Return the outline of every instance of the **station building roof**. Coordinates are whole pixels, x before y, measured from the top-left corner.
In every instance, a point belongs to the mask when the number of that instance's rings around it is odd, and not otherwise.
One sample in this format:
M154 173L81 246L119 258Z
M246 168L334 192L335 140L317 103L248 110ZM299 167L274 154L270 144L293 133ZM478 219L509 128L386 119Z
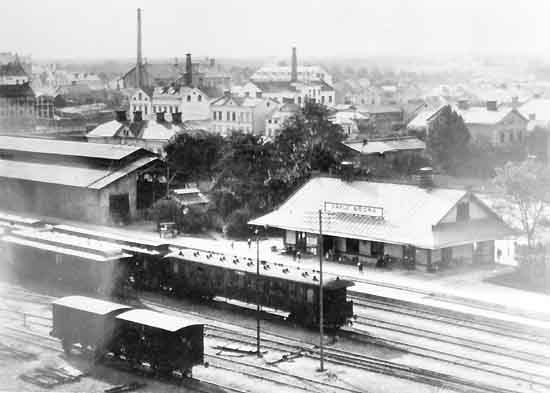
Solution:
M67 307L99 315L106 315L112 312L129 309L129 306L83 296L67 296L54 301L52 304L60 306Z
M191 326L201 326L205 323L195 319L183 318L164 314L144 309L132 309L134 310L127 311L117 315L117 319L131 322L160 329L171 332L175 332Z
M513 234L512 230L486 205L474 195L465 190L438 188L426 188L415 185L371 182L365 181L345 181L336 178L320 177L310 180L277 209L265 215L250 221L250 225L267 226L315 234L319 233L318 211L323 210L323 234L338 237L405 245L410 245L421 248L431 249L505 238ZM448 219L460 201L469 201L476 209L478 217L464 222L454 222Z

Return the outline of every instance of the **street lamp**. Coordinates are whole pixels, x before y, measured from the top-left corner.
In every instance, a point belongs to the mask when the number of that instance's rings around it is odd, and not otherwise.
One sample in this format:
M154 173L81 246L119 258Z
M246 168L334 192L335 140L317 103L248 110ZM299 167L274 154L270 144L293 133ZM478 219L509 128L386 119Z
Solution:
M255 229L254 233L256 236L256 269L256 298L257 308L256 312L257 322L257 356L261 358L260 343L260 316L261 318L260 311L261 313L260 306L260 294L259 290L260 270L259 247L259 233L258 229Z

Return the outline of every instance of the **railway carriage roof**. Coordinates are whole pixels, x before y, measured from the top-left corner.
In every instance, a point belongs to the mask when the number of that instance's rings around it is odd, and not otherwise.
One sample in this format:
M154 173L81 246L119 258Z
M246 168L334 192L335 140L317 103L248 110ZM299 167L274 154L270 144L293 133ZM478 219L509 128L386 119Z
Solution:
M97 261L107 261L130 257L131 255L124 253L119 245L113 243L91 239L63 233L58 233L47 230L41 231L30 229L14 231L8 236L5 236L2 240L6 242L13 243L34 248L46 250L80 257Z
M102 241L115 243L124 250L151 255L159 255L165 252L163 249L168 249L168 244L164 242L138 238L129 239L127 235L121 235L112 233L102 232L95 230L61 224L54 227L54 231L61 233L72 234L78 236L94 238L98 241Z
M256 274L256 260L251 258L243 257L232 255L188 249L182 249L165 256L173 258L231 270L249 273ZM261 261L260 275L274 278L278 278L311 285L314 286L319 286L319 271L316 270L289 266L278 263L269 263L265 261ZM349 287L354 285L353 281L338 279L340 278L333 279L324 279L323 287L327 289L337 289Z
M98 262L106 262L130 257L132 255L121 253L114 255L103 255L93 250L84 251L72 248L68 245L51 244L37 239L32 240L23 238L16 236L7 235L0 238L3 242L15 244L32 248L39 249L56 253L73 256Z
M164 314L144 309L133 309L120 314L116 318L118 319L133 322L142 325L153 327L171 332L175 332L191 326L203 325L204 323L198 319L182 318Z
M98 315L106 315L112 312L120 310L130 309L131 307L125 305L83 296L69 296L58 299L51 304L67 307L87 312Z

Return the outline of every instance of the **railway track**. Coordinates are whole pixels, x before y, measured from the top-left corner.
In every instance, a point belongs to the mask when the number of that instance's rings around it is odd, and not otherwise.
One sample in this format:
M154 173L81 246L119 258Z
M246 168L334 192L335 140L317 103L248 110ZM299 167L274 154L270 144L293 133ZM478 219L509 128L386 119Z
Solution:
M367 357L361 354L352 354L349 352L343 352L334 348L326 349L327 358L332 362L336 364L347 365L351 365L364 370L406 379L435 386L446 386L456 390L469 391L474 388L476 392L507 391L504 389L491 387L490 385L481 385L475 382L464 380L457 381L455 377L439 373L435 373L425 369L415 368L400 364ZM279 350L303 350L306 356L314 358L318 357L315 345L305 346L303 342L292 341L285 337L286 341L282 342L283 337L274 333L267 333L274 338L270 340L271 348ZM190 314L189 312L162 304L149 301L152 305L163 308L171 309L174 311ZM528 377L522 377L516 370L516 376L521 380L525 382L533 382L531 378L539 378L541 375L532 375ZM536 380L535 384L547 389L550 387L542 380ZM50 301L55 298L43 295L39 295L43 301ZM34 293L22 290L19 295L25 297ZM255 335L249 334L245 341L255 339ZM469 367L475 368L475 360L469 359L472 363ZM213 321L215 323L221 322L227 325L228 323L221 320ZM241 327L242 330L251 332L251 329ZM492 371L481 369L478 367L482 372L490 372ZM398 344L405 344L393 342L394 347ZM205 319L203 315L194 315ZM410 344L407 351L411 352ZM503 373L495 373L494 374L500 375ZM428 357L425 354L420 356ZM232 330L231 334L236 334ZM264 334L264 344L266 341ZM248 335L242 332L240 334Z
M413 367L368 356L363 354L355 353L334 348L325 348L325 355L326 361L345 366L350 366L367 371L378 373L439 387L443 387L464 392L508 392L517 391L479 382L473 381L416 367ZM273 333L264 331L262 342L264 348L290 352L302 351L303 356L319 359L316 345L304 346L304 342L292 341L288 337L284 337L285 342L270 337ZM208 334L212 334L212 330L225 333L219 337L249 345L255 345L255 329L242 328L238 333L230 329L226 329L215 326L208 325ZM550 383L546 384L547 380L534 381L531 376L522 375L516 369L516 376L525 384L534 384L545 390L550 389ZM484 369L475 365L475 359L469 359L472 364L462 366L471 368L483 373L491 373L500 377L510 377L509 372ZM151 303L156 306L178 312L187 313L178 308Z
M360 297L354 296L348 296L354 303L355 308L356 306L394 313L453 325L472 329L508 338L512 338L532 342L538 344L550 345L550 332L542 332L538 329L532 329L528 327L515 324L501 323L500 321L488 320L467 314L451 312L445 310L410 302L380 297L375 295L364 294Z
M368 317L359 315L354 323L354 327L353 331L366 332L370 328L375 328L387 330L415 337L423 338L441 343L460 346L461 347L505 357L541 365L550 365L550 356L539 354L534 354L530 352L514 349L499 345L492 344L444 333L389 321L378 318ZM358 325L367 329L357 329Z
M210 366L223 370L235 373L270 383L280 387L290 388L308 392L333 392L364 393L364 391L351 389L320 381L316 381L305 377L291 374L278 370L251 364L233 359L227 359L215 354L209 354L205 353L205 357L209 362ZM60 345L59 340L46 335L15 327L5 326L2 329L3 335L19 342L55 352L63 353ZM187 385L197 382L204 383L229 391L237 393L243 393L248 391L223 385L207 380L193 378ZM200 392L210 393L212 392L202 389L195 389Z

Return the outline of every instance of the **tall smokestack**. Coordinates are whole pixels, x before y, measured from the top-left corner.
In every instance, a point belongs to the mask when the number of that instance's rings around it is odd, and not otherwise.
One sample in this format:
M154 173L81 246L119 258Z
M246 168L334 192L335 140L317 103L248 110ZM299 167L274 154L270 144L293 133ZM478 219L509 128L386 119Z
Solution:
M297 74L297 62L296 47L293 47L292 50L291 69L291 82L297 82L298 79Z
M141 10L139 7L137 10L137 48L136 71L136 87L141 89L142 85L142 42L141 19Z
M192 74L192 63L191 54L187 52L186 57L186 63L185 78L185 82L186 86L192 86L193 81Z

